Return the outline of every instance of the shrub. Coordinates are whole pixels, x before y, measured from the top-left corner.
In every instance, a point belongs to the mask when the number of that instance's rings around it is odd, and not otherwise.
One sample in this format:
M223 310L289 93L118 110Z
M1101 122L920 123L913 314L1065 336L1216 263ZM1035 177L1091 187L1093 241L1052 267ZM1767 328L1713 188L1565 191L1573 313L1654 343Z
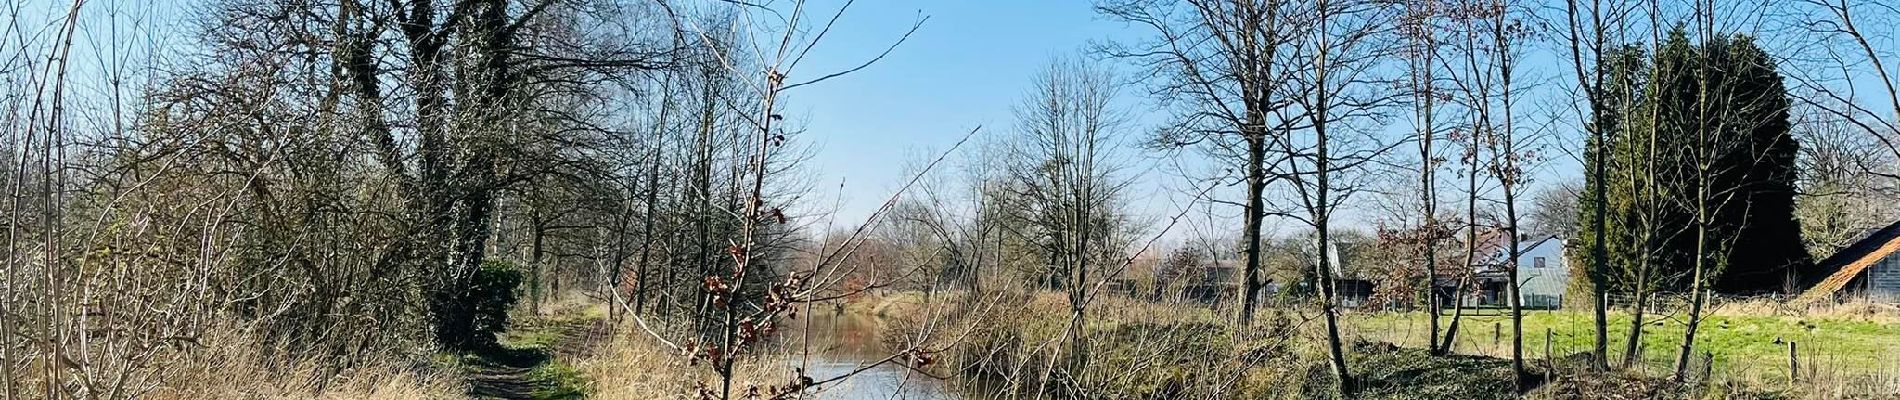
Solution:
M471 310L473 334L478 338L493 341L494 335L507 329L509 311L519 301L519 287L523 280L523 274L519 268L507 262L491 260L483 263L475 275L468 293L468 306Z
M495 334L506 330L508 323L508 312L519 300L519 287L523 279L523 274L517 266L503 261L489 260L484 262L471 278L467 287L458 290L451 288L437 293L432 300L437 341L454 349L471 350L497 345Z

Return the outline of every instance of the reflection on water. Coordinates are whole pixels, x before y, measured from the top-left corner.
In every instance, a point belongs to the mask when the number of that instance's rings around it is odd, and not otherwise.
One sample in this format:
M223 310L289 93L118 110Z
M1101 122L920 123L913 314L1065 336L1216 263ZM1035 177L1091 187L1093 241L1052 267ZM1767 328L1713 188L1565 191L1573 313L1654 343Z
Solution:
M953 400L964 399L952 390L947 383L892 362L872 366L892 355L890 347L881 342L876 321L866 318L820 311L810 319L810 359L792 359L793 367L805 363L809 376L820 381L837 377L863 368L870 367L846 379L828 384L815 392L815 399L902 399ZM794 330L803 326L790 326Z

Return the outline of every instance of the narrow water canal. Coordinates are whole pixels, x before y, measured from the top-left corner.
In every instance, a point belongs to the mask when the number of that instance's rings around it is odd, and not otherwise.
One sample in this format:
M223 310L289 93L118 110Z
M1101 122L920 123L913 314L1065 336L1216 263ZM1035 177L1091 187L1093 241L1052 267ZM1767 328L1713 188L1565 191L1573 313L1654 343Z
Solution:
M794 366L804 363L812 378L821 381L849 373L887 358L892 354L890 348L881 342L878 323L870 318L819 311L810 320L810 358L805 360L792 359ZM954 389L952 384L894 363L885 363L871 368L841 381L826 385L816 392L816 399L857 400L890 399L949 400L968 400Z

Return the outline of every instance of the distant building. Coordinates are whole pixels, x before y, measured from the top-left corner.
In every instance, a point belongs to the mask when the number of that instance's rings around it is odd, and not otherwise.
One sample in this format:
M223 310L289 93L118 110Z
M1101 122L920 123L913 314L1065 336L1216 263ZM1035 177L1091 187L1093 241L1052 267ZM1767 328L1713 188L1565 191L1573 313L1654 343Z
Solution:
M1337 240L1328 243L1329 265L1334 279L1335 301L1340 307L1353 308L1379 306L1371 301L1378 287L1373 279L1381 276L1359 265L1368 247L1378 245L1370 241L1349 241Z
M1236 297L1241 280L1236 263L1231 260L1204 261L1185 270L1161 274L1156 273L1165 261L1157 258L1148 257L1134 260L1119 278L1112 279L1107 284L1107 290L1130 297L1154 300L1178 300L1217 304Z
M1511 261L1510 250L1507 246L1494 250L1474 272L1479 289L1476 298L1467 300L1472 305L1508 305L1509 269L1515 266L1518 275L1520 304L1525 308L1554 309L1562 306L1563 298L1571 279L1564 256L1564 240L1553 236L1540 237L1516 242L1521 255L1516 259Z
M1900 221L1883 228L1872 231L1861 239L1846 247L1816 265L1819 279L1806 282L1805 289L1796 301L1811 301L1852 296L1859 296L1877 302L1900 302Z
M1213 260L1202 265L1199 269L1187 272L1187 276L1167 296L1174 300L1182 300L1213 304L1219 304L1227 300L1236 298L1242 281L1237 264L1231 260Z
M1565 241L1555 236L1525 237L1514 240L1502 231L1494 230L1480 233L1472 251L1472 260L1476 265L1468 270L1464 266L1464 256L1455 254L1441 257L1434 292L1440 303L1448 308L1454 303L1470 307L1503 307L1509 304L1509 272L1514 266L1518 272L1520 303L1526 308L1550 309L1561 308L1570 280L1570 273L1564 253ZM1522 254L1512 261L1510 253L1514 243Z
M1202 260L1197 266L1164 274L1153 273L1162 265L1162 260L1136 260L1122 277L1107 282L1108 290L1136 298L1158 300L1195 302L1218 305L1241 300L1245 282L1243 262L1237 259ZM1368 306L1377 288L1377 283L1347 266L1353 259L1354 252L1361 250L1358 243L1339 243L1329 246L1329 260L1334 279L1336 305L1349 308ZM1291 289L1295 295L1312 295L1317 293L1310 280L1314 260L1305 260L1305 265L1279 272L1290 272L1299 276L1274 276L1272 261L1263 260L1260 281L1261 287L1255 299L1264 302ZM1311 252L1295 255L1311 258Z

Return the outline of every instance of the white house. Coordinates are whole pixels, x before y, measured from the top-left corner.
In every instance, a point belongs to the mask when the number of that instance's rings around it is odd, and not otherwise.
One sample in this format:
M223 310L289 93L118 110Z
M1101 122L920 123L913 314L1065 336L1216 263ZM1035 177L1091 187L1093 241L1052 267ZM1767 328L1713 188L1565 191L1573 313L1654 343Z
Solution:
M1530 238L1516 242L1522 254L1515 262L1518 274L1520 300L1523 307L1552 309L1561 307L1564 295L1570 282L1570 273L1564 257L1564 240L1552 235L1539 238ZM1479 267L1476 273L1481 286L1476 301L1481 304L1505 304L1507 263L1503 262L1509 258L1510 248L1501 248L1488 258L1491 262Z

